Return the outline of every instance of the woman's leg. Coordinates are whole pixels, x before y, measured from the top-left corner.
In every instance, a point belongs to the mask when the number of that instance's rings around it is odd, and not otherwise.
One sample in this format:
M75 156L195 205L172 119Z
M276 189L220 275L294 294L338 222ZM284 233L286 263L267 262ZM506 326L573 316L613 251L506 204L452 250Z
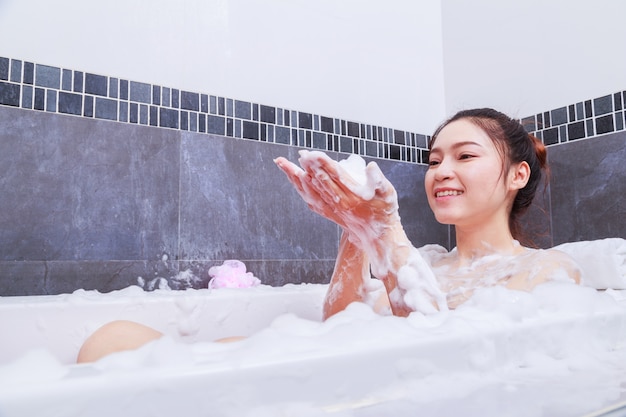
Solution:
M93 362L111 353L136 349L148 343L161 337L161 333L149 327L135 322L119 320L104 325L94 332L84 343L79 352L77 359L77 363Z

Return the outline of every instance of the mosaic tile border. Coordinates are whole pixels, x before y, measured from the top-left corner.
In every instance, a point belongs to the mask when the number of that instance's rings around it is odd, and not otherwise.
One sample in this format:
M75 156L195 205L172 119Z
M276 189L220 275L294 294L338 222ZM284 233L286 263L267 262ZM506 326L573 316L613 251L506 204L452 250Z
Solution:
M427 159L427 144L428 136L410 132L244 101L129 80L0 57L0 105L19 107L26 109L150 126L219 135L229 137L290 145L298 147L357 154L370 157L416 163L425 163Z
M624 130L626 126L626 90L577 103L520 119L527 131L531 132L541 139L546 146L556 145L568 142L595 137Z
M354 153L365 156L427 165L429 135L405 131L217 96L40 64L0 56L0 105L19 107L26 109L164 128L183 130L342 153ZM550 146L624 130L626 126L626 90L519 119L525 128Z

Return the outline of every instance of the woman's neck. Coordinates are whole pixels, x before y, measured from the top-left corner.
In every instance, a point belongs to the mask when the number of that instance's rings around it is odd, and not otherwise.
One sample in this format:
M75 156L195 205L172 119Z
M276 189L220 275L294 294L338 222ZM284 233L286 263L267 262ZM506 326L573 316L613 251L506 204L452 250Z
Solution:
M523 249L516 240L514 240L508 228L482 228L471 230L464 229L457 227L456 230L457 252L460 264L470 263L477 258L493 254L497 254L512 255L523 251Z

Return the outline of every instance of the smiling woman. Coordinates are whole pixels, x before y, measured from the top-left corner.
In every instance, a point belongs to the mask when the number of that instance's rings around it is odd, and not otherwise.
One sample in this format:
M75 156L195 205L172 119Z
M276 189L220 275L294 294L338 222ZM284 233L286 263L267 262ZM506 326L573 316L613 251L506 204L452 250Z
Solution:
M386 301L394 315L407 316L412 310L427 313L456 306L464 301L479 287L501 285L513 289L530 290L541 283L552 280L568 280L574 283L580 283L580 269L569 256L556 250L537 250L522 246L518 218L531 204L546 165L546 149L537 139L525 132L520 123L493 109L476 109L461 111L441 125L434 134L430 144L430 166L425 178L425 186L429 204L439 222L456 226L457 247L449 252L439 247L428 246L419 250L412 246L401 225L395 190L373 162L365 170L369 192L362 192L363 186L341 165L320 152L301 152L301 168L280 157L276 161L311 209L341 226L343 231L335 269L325 303L325 315L329 316L341 310L354 301L366 301L369 297L369 266L374 276L381 279L386 289Z
M516 219L531 203L546 164L546 149L515 121L492 109L479 109L461 112L443 124L434 134L430 146L430 167L424 179L428 200L437 220L456 227L457 247L451 251L432 245L417 249L409 241L400 221L396 191L374 162L367 165L357 155L339 163L321 152L301 151L299 160L301 168L281 157L275 160L311 210L337 223L343 230L334 271L324 302L323 317L328 318L356 301L367 302L377 311L406 317L413 311L429 314L455 307L464 302L479 288L497 286L529 291L547 281L580 282L580 269L569 256L560 251L531 249L520 245ZM136 348L161 337L160 333L139 324L127 321L110 323L97 330L84 344L78 361L94 361L113 352ZM370 278L370 270L383 284L377 286Z

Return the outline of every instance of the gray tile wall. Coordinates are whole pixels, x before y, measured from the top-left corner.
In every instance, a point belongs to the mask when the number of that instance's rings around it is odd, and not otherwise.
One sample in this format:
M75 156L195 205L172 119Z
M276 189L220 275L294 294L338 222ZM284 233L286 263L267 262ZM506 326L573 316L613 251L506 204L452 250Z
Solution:
M28 109L143 125L210 134L331 151L354 153L365 156L416 163L424 163L427 140L425 135L331 117L217 96L140 82L0 57L0 104Z
M620 132L550 148L550 159L552 170L551 200L552 208L552 233L555 244L574 241L597 239L609 237L626 237L626 132Z
M81 288L108 291L139 283L151 289L159 279L173 288L202 287L208 283L208 268L227 259L241 259L265 284L280 285L290 282L327 282L333 269L340 231L332 224L310 212L271 160L280 155L296 161L298 148L321 149L336 158L342 153L357 153L372 161L373 157L398 191L401 218L414 245L437 243L449 248L454 245L454 231L437 223L429 209L423 187L429 136L295 111L0 57L0 295L61 294ZM523 118L522 122L548 145L552 172L551 186L542 191L523 220L524 228L540 248L570 241L626 236L624 188L626 147L624 91Z
M140 276L145 284L162 277L174 288L207 286L209 267L228 259L241 259L265 284L280 285L290 282L328 282L337 250L339 231L331 222L311 213L273 162L278 155L297 160L297 147L199 133L122 123L0 106L0 249L0 295L27 295L65 293L81 288L108 291L136 284ZM379 160L381 168L398 189L402 217L410 237L418 244L434 242L448 246L448 228L437 224L427 206L422 183L426 166ZM197 279L189 283L180 280L180 271L191 271Z

